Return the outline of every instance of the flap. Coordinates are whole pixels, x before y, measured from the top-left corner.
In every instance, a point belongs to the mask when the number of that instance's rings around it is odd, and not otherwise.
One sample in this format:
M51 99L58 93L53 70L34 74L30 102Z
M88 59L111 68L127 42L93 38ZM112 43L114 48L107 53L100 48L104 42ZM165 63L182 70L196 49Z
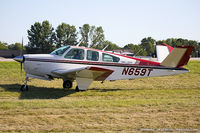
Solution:
M90 67L89 70L91 70L93 73L93 79L97 81L103 81L110 75L114 72L113 70L97 67Z

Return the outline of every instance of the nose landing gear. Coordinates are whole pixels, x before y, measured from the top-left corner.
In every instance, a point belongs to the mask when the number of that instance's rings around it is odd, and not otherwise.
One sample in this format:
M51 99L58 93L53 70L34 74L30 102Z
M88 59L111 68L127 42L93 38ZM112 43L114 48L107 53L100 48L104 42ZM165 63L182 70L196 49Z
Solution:
M26 77L25 80L25 84L21 86L20 91L28 91L27 80L28 82L28 77Z

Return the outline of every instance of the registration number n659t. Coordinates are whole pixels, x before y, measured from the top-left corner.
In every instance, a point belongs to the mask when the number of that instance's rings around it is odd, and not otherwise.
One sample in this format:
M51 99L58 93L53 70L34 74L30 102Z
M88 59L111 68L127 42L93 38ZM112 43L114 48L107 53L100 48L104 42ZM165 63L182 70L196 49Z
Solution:
M125 67L122 72L122 75L128 75L143 76L150 76L150 75L153 70L154 69L146 68L139 68L129 67Z

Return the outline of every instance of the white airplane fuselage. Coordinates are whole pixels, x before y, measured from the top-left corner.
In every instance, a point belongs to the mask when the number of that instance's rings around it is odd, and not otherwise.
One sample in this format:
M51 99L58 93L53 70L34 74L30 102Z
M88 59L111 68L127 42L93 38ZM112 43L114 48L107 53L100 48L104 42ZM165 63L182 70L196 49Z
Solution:
M28 55L24 55L25 59L24 64L24 69L26 73L29 77L35 78L46 79L51 79L47 76L54 78L61 78L64 80L68 80L64 78L70 78L70 80L75 80L75 77L65 77L57 75L52 73L52 71L59 70L69 70L78 68L83 67L95 67L108 69L114 71L104 80L113 80L130 79L148 77L162 76L169 75L179 74L183 73L188 72L188 70L183 68L172 68L168 67L160 66L160 63L148 61L143 62L143 60L110 53L103 51L95 50L99 53L99 57L97 61L88 60L87 57L87 50L91 50L91 49L73 46L73 47L64 52L62 56L55 55L51 54L42 54ZM83 59L82 60L72 59L67 59L64 57L71 49L72 48L78 48L83 49L85 54ZM119 58L119 62L115 62L103 61L102 58L102 54L105 53L114 56L118 58ZM87 78L87 73L86 76Z
M21 86L21 91L28 90L27 84L29 77L34 78L48 80L52 80L55 78L59 78L63 79L63 88L71 88L73 84L72 83L75 79L77 83L76 91L86 90L93 81L103 81L107 80L110 81L114 80L133 79L137 78L150 77L172 75L185 73L190 71L182 67L187 64L191 53L194 47L190 46L178 46L173 49L171 46L165 44L161 44L156 46L158 51L159 62L150 61L109 52L99 50L76 46L64 46L59 48L55 50L49 54L33 54L15 57L14 59L22 64L24 64L23 67L26 74L25 84Z

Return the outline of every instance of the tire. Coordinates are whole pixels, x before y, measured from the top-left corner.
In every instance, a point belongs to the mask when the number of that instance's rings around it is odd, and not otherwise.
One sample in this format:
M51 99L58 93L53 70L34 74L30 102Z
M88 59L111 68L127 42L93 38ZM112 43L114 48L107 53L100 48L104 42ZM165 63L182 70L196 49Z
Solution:
M20 89L20 91L28 91L28 86L25 87L25 85L22 85Z
M63 82L63 88L68 88L66 89L72 88L72 82L69 80L67 80Z

